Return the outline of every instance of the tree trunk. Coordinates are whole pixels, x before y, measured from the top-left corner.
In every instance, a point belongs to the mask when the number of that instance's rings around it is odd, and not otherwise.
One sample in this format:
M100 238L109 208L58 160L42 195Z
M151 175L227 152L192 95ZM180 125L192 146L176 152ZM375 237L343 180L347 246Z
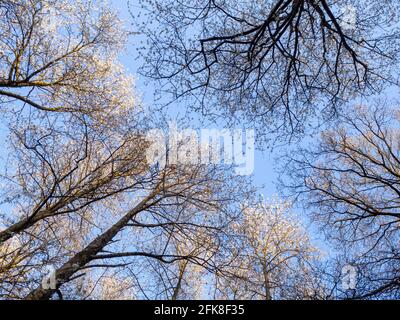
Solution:
M106 247L111 240L128 224L133 217L142 211L147 209L147 208L152 205L147 203L156 196L159 190L157 189L138 204L135 208L130 211L116 223L104 233L95 238L88 246L74 256L57 270L55 271L56 284L56 288L45 289L41 287L38 288L29 293L25 298L27 300L47 300L51 298L53 294L77 272L84 266L93 260L93 257L105 247Z
M35 224L37 222L43 219L49 215L49 211L44 211L42 212L38 212L36 215L25 218L18 222L12 225L6 229L0 232L0 244L1 244L13 237L14 235L19 233L29 228Z
M187 261L183 261L183 265L180 266L179 271L179 276L177 284L175 288L174 287L174 292L172 297L171 300L177 300L178 296L180 292L182 282L183 278L186 268L188 262Z
M270 284L269 277L269 275L266 264L264 262L263 264L263 268L264 282L265 296L265 300L272 300Z

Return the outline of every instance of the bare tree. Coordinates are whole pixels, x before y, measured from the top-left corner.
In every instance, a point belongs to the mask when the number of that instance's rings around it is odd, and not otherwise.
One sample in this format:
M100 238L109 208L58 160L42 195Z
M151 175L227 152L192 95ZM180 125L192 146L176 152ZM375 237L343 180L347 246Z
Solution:
M218 174L217 168L208 169L202 166L195 168L185 168L167 167L158 174L145 188L147 195L133 208L127 212L115 223L109 226L105 232L101 233L77 253L71 255L69 259L59 266L55 272L56 280L56 288L48 289L40 287L31 292L26 299L49 299L61 286L79 276L85 269L115 267L124 267L135 262L119 262L120 258L139 257L156 259L164 263L171 263L181 260L188 260L206 268L211 264L209 256L198 251L182 252L170 252L168 239L173 238L183 241L194 241L193 237L199 234L201 230L218 230L217 220L226 223L224 219L224 207L232 209L232 201L243 193L243 186L238 186L221 189L223 173ZM132 247L143 248L142 251L117 251L118 247L113 248L113 240L120 233L131 228L144 229L154 237L158 232L164 248L161 252L156 252L152 249L143 247L146 242L142 236L139 243L131 243L133 239L126 235L125 239ZM182 204L188 208L188 214L181 212L176 212ZM140 219L152 218L152 222L141 222Z
M336 129L323 132L318 145L299 150L297 156L290 156L285 172L289 173L290 183L286 183L289 191L304 200L314 212L314 217L325 226L329 238L337 241L341 252L345 254L345 259L341 264L355 267L357 279L356 287L349 291L342 289L339 296L359 298L399 298L399 197L400 193L399 186L399 113L388 106L389 102L383 99L375 102L373 107L358 106L355 111L342 115Z
M146 261L143 268L147 270L147 276L140 282L143 283L143 289L139 291L147 298L170 300L191 300L204 298L206 291L207 279L220 270L216 258L224 249L220 246L221 238L224 234L225 226L221 224L217 225L207 224L200 228L189 230L186 225L185 230L181 227L173 233L168 236L168 242L158 242L153 246L159 246L160 253L167 249L170 254L177 257L198 257L195 259L178 259L169 263L154 259ZM186 232L183 234L179 231ZM152 279L151 281L144 279Z
M132 132L120 137L116 136L115 132L110 133L90 132L83 126L81 135L76 130L72 136L68 134L69 128L57 133L53 126L50 131L40 132L39 139L27 130L17 131L14 136L14 151L9 157L13 167L2 179L6 184L2 187L2 201L8 212L2 219L2 225L0 249L5 250L0 269L0 277L9 281L13 278L22 276L27 279L31 279L28 275L47 265L57 265L64 254L75 250L85 243L85 238L90 236L93 226L99 227L104 218L115 213L110 209L125 198L128 193L143 190L143 184L151 180L146 159L146 148L148 144L141 135ZM11 291L13 286L7 286ZM10 253L10 246L14 248Z
M127 34L115 12L100 1L85 0L74 3L69 1L37 0L27 0L21 1L7 0L0 3L0 104L9 108L11 104L17 108L28 106L39 111L62 112L79 112L110 120L114 107L119 104L128 105L132 98L126 93L132 88L132 81L117 62L116 57L124 45Z
M145 171L147 167L145 149L147 144L143 136L133 133L127 133L121 138L111 136L105 132L101 138L99 130L89 132L87 126L82 126L80 135L76 130L70 134L66 130L56 133L53 127L38 133L28 129L20 130L13 135L15 153L10 155L10 161L16 164L16 171L9 170L9 174L2 178L9 184L3 195L16 210L16 216L8 215L8 226L0 232L0 242L4 242L13 236L26 230L34 225L39 221L48 218L65 214L72 214L81 210L89 209L92 204L117 195L122 192L140 187L141 180L133 181L128 177ZM58 143L62 138L65 143Z
M0 176L0 206L5 212L0 219L0 298L11 299L123 299L198 299L204 290L214 291L217 298L253 299L322 299L329 295L315 272L316 252L300 222L292 217L287 203L256 205L252 202L255 191L249 177L233 176L233 166L224 165L171 163L167 150L165 163L152 164L148 157L153 145L146 134L153 120L140 105L131 78L117 60L127 35L117 14L99 1L7 0L0 2L0 110L7 137L8 152ZM151 16L165 31L151 34L148 75L171 83L175 97L192 96L198 102L193 106L207 114L224 115L231 123L239 116L288 134L302 131L307 119L323 109L323 119L338 111L339 102L352 98L354 94L373 92L391 80L390 68L396 65L397 35L396 16L384 18L393 2L385 0L382 13L374 6L363 6L360 0L354 3L358 13L356 28L347 28L340 10L348 1L269 1L236 3L231 1L154 2L157 8ZM381 221L377 230L369 223L358 229L367 219L362 218L350 243L359 242L358 231L368 232L363 248L369 247L357 264L363 275L361 290L351 294L354 298L396 293L398 282L395 253L398 219L395 211L396 193L389 201L370 190L356 190L362 183L355 180L352 195L344 200ZM394 137L384 144L391 131L376 143L380 149L360 162L376 174L375 161L381 160L396 174L395 156ZM376 180L390 191L396 191L395 180L385 172ZM372 268L373 264L382 266L392 278L386 281ZM377 33L373 23L377 22L390 29ZM311 190L307 180L305 193L317 195L317 187ZM56 286L42 286L48 275ZM320 109L315 105L329 101L333 106ZM319 208L328 207L328 199L318 201ZM372 260L379 247L380 261ZM323 164L332 165L339 159L333 158ZM302 166L293 174L306 174ZM341 188L347 188L348 182L341 179ZM369 201L363 193L377 197ZM384 247L392 253L383 256ZM314 153L312 161L323 155ZM332 219L337 212L327 212ZM358 147L365 148L365 140Z
M145 170L145 139L137 132L149 124L139 114L140 104L133 91L133 81L115 59L124 45L127 34L115 12L99 1L81 1L75 4L68 1L49 1L45 0L13 1L1 1L0 8L0 104L2 108L4 130L8 133L11 151L1 178L6 186L2 202L14 206L16 214L6 215L5 229L0 231L0 244L35 225L39 221L56 215L69 214L88 208L94 203L125 191L136 184L127 178L133 171Z
M230 122L247 121L258 128L260 137L272 132L290 136L301 133L310 125L316 125L316 119L323 121L333 116L343 103L357 94L370 94L380 90L382 85L394 82L392 71L398 60L399 31L397 26L398 10L396 2L390 0L377 3L373 1L281 0L259 1L229 1L225 0L195 1L143 1L142 6L149 15L144 24L152 22L146 32L148 43L141 52L146 64L141 72L149 77L160 80L163 92L171 93L174 99L185 97L190 99L186 106L213 118L226 119Z
M279 299L321 299L323 295L323 287L317 288L317 277L313 272L313 264L318 258L318 250L312 245L307 233L302 227L300 222L290 210L290 205L277 199L267 202L259 202L256 206L245 209L242 218L234 224L228 259L233 263L228 263L223 273L217 278L216 291L217 297L236 299L262 299L266 300Z

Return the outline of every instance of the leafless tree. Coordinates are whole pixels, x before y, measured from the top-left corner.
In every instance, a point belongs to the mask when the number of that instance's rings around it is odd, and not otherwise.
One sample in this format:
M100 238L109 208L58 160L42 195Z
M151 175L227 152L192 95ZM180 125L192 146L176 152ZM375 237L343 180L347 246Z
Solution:
M308 120L315 125L337 113L341 122L334 131L324 131L319 145L291 154L285 172L293 183L288 188L307 202L315 217L323 221L329 234L344 250L325 268L305 229L291 214L288 203L255 204L251 178L233 175L234 166L224 164L172 163L167 146L164 162L151 163L149 156L152 145L147 133L154 123L153 114L142 106L134 90L132 79L117 60L128 34L115 12L99 1L7 0L0 2L0 98L1 126L7 136L7 152L0 161L0 207L5 213L0 216L0 299L194 299L202 297L206 289L216 298L253 299L306 299L399 297L398 211L399 138L398 113L379 108L342 112L341 106L356 95L374 93L395 81L398 45L397 8L392 0L383 0L379 7L371 2L314 0L234 1L143 1L159 28L146 30L150 41L145 50L146 74L159 80L176 98L187 97L195 109L216 119L222 115L231 124L242 118L258 125L261 131L292 135L303 132ZM356 266L360 276L355 290L348 292L340 288L341 267L344 263ZM47 277L55 282L55 287L42 286Z
M315 269L319 254L318 250L312 244L307 233L295 215L291 211L290 204L277 199L266 201L260 201L254 206L245 209L241 218L233 224L232 234L228 241L226 261L228 261L223 272L217 274L215 288L216 298L235 299L260 299L264 300L281 299L321 299L325 298L324 286L320 283Z
M57 284L57 289L45 289L40 286L28 295L26 299L48 299L63 285L80 276L85 269L125 267L136 262L133 261L120 262L121 258L132 258L139 257L153 259L169 264L181 260L187 260L206 268L213 264L209 261L211 252L205 255L199 251L171 252L168 239L174 239L187 242L196 240L194 237L202 231L207 234L207 230L218 230L218 220L222 226L225 222L224 217L224 207L230 208L229 214L233 214L232 201L236 200L243 192L243 187L238 185L230 188L222 188L224 172L218 173L217 168L208 169L202 166L195 168L166 167L150 182L144 188L145 194L140 202L127 212L115 223L109 226L106 230L98 235L77 253L72 253L70 258L58 267L55 273ZM113 242L116 236L135 228L144 229L150 239L157 236L163 247L158 253L153 246L146 248L146 238L141 233L141 240L136 244L133 237L129 237L129 233L124 236L125 244L125 250L119 252L117 246L113 248ZM126 251L129 246L144 251ZM177 211L182 205L188 207L184 212Z
M119 104L128 105L131 100L128 92L133 83L116 60L116 55L123 48L127 34L115 12L100 1L87 0L76 3L69 1L37 0L27 0L21 1L7 0L0 3L0 103L2 108L20 108L26 106L40 111L55 112L78 112L106 119L112 115L113 108Z
M300 149L295 156L290 156L285 171L291 180L283 179L290 193L303 199L312 210L316 219L323 223L330 239L337 241L339 251L345 258L340 265L350 265L356 268L358 275L358 281L355 290L343 290L339 296L355 298L399 298L399 278L399 172L400 167L399 154L399 114L397 110L390 107L390 101L382 99L375 102L372 107L358 106L356 110L342 115L336 129L323 132L318 145Z
M226 0L164 1L142 1L141 13L147 9L148 17L142 25L149 42L141 49L145 64L142 73L160 81L160 91L172 94L173 99L188 98L186 107L199 111L213 119L228 119L228 123L248 122L257 127L260 137L266 137L268 133L280 133L280 138L295 137L306 129L330 118L340 109L344 102L359 94L365 95L375 93L385 85L395 83L394 68L398 61L399 32L398 27L398 7L396 2L389 0L382 1L308 0L233 1Z
M84 1L74 4L69 1L10 1L0 2L0 102L3 118L2 125L10 141L12 151L8 157L2 181L7 186L1 202L14 205L17 215L7 215L6 228L0 232L0 243L25 230L44 218L81 210L95 202L116 194L128 187L127 176L130 170L144 170L144 139L137 133L143 119L138 113L140 105L133 92L133 82L116 60L116 56L123 47L127 34L115 12L97 1Z
M185 236L177 232L169 235L169 246L168 251L177 257L192 256L198 259L178 259L170 263L165 263L161 261L152 259L144 262L149 273L141 282L143 285L143 290L139 290L144 297L151 297L156 299L179 300L183 299L187 300L200 299L205 297L207 293L207 280L212 275L220 271L220 267L216 258L224 249L221 245L221 239L224 235L224 231L228 226L220 224L218 225L205 225L201 228L185 231ZM160 242L161 247L159 251L165 251L166 242ZM151 281L144 279L153 279Z

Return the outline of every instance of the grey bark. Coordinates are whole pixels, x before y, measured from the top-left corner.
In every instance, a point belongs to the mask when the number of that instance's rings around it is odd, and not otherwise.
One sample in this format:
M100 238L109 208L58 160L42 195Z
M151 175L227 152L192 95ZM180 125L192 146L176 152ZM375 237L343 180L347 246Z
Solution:
M148 202L155 197L160 190L157 189L139 203L135 208L131 210L116 223L105 232L97 237L87 246L81 251L74 256L58 269L55 271L56 284L55 288L46 289L39 287L28 294L25 298L27 300L49 300L56 291L64 284L70 280L72 276L76 273L83 267L93 260L93 259L103 248L107 246L112 239L128 224L133 217L142 211L145 210L153 204Z

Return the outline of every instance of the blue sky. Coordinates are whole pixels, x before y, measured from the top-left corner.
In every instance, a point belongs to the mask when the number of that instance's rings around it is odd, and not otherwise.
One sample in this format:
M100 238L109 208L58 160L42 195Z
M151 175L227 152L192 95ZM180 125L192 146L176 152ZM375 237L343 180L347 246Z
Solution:
M267 200L275 196L280 196L276 186L278 176L275 170L279 164L276 158L282 149L276 148L275 151L266 150L264 151L256 150L255 152L253 181L255 185L259 190L259 194ZM137 46L143 45L145 39L143 35L134 35L129 41L126 52L119 57L121 61L127 69L129 73L133 74L136 79L136 89L143 98L143 104L151 106L155 100L153 99L154 86L151 81L141 76L137 72L142 63L137 54ZM129 29L140 33L140 24L132 19L129 13L128 6L129 1L129 7L133 14L139 13L140 7L139 0L109 0L112 6L117 10ZM308 215L298 207L295 211L305 227L310 233L311 238L315 244L328 254L331 249L327 246L323 235L318 231L318 227L311 222ZM176 102L171 113L182 109L178 102ZM198 129L199 123L193 122L193 129ZM252 129L250 126L244 129Z
M275 171L276 166L275 162L276 152L267 151L260 151L256 150L255 156L254 171L253 177L255 185L259 188L259 193L266 199L270 198L275 195L279 195L275 186L277 179L277 175ZM154 87L151 82L141 76L137 72L142 63L137 55L137 46L141 46L141 41L144 41L144 37L140 35L135 35L130 38L126 51L120 56L120 60L126 68L136 79L136 87L137 91L142 97L144 104L150 106L154 103L153 96ZM138 31L139 23L135 23L131 17L128 10L128 0L109 0L110 5L116 9L124 20L127 26L131 30ZM4 143L0 143L0 163L5 164L7 153ZM171 119L172 121L176 110L184 111L177 101L172 107L171 112ZM129 0L131 9L136 10L140 10L139 0ZM5 131L0 123L0 141L6 141L7 137ZM0 213L11 209L0 205ZM199 123L194 120L193 125L194 130L199 127ZM306 220L307 216L301 213L301 216ZM250 126L245 129L252 129ZM216 127L209 127L211 129ZM132 12L135 14L138 12Z
M142 95L144 104L149 105L153 104L153 94L154 86L144 78L140 76L137 72L142 63L138 58L137 53L136 46L140 46L143 40L143 36L138 35L131 38L126 51L121 57L121 61L128 70L131 73L135 76L136 80L137 91ZM277 177L274 171L274 160L275 154L267 151L256 151L254 169L254 180L261 193L267 198L277 193L274 183ZM126 25L131 29L138 31L135 23L129 14L128 7L128 0L110 0L110 2L119 12L125 21ZM140 10L139 0L129 0L130 5L129 7L134 10ZM177 110L181 109L178 102L171 107ZM197 128L199 124L193 121L193 128ZM252 129L250 126L245 129Z

